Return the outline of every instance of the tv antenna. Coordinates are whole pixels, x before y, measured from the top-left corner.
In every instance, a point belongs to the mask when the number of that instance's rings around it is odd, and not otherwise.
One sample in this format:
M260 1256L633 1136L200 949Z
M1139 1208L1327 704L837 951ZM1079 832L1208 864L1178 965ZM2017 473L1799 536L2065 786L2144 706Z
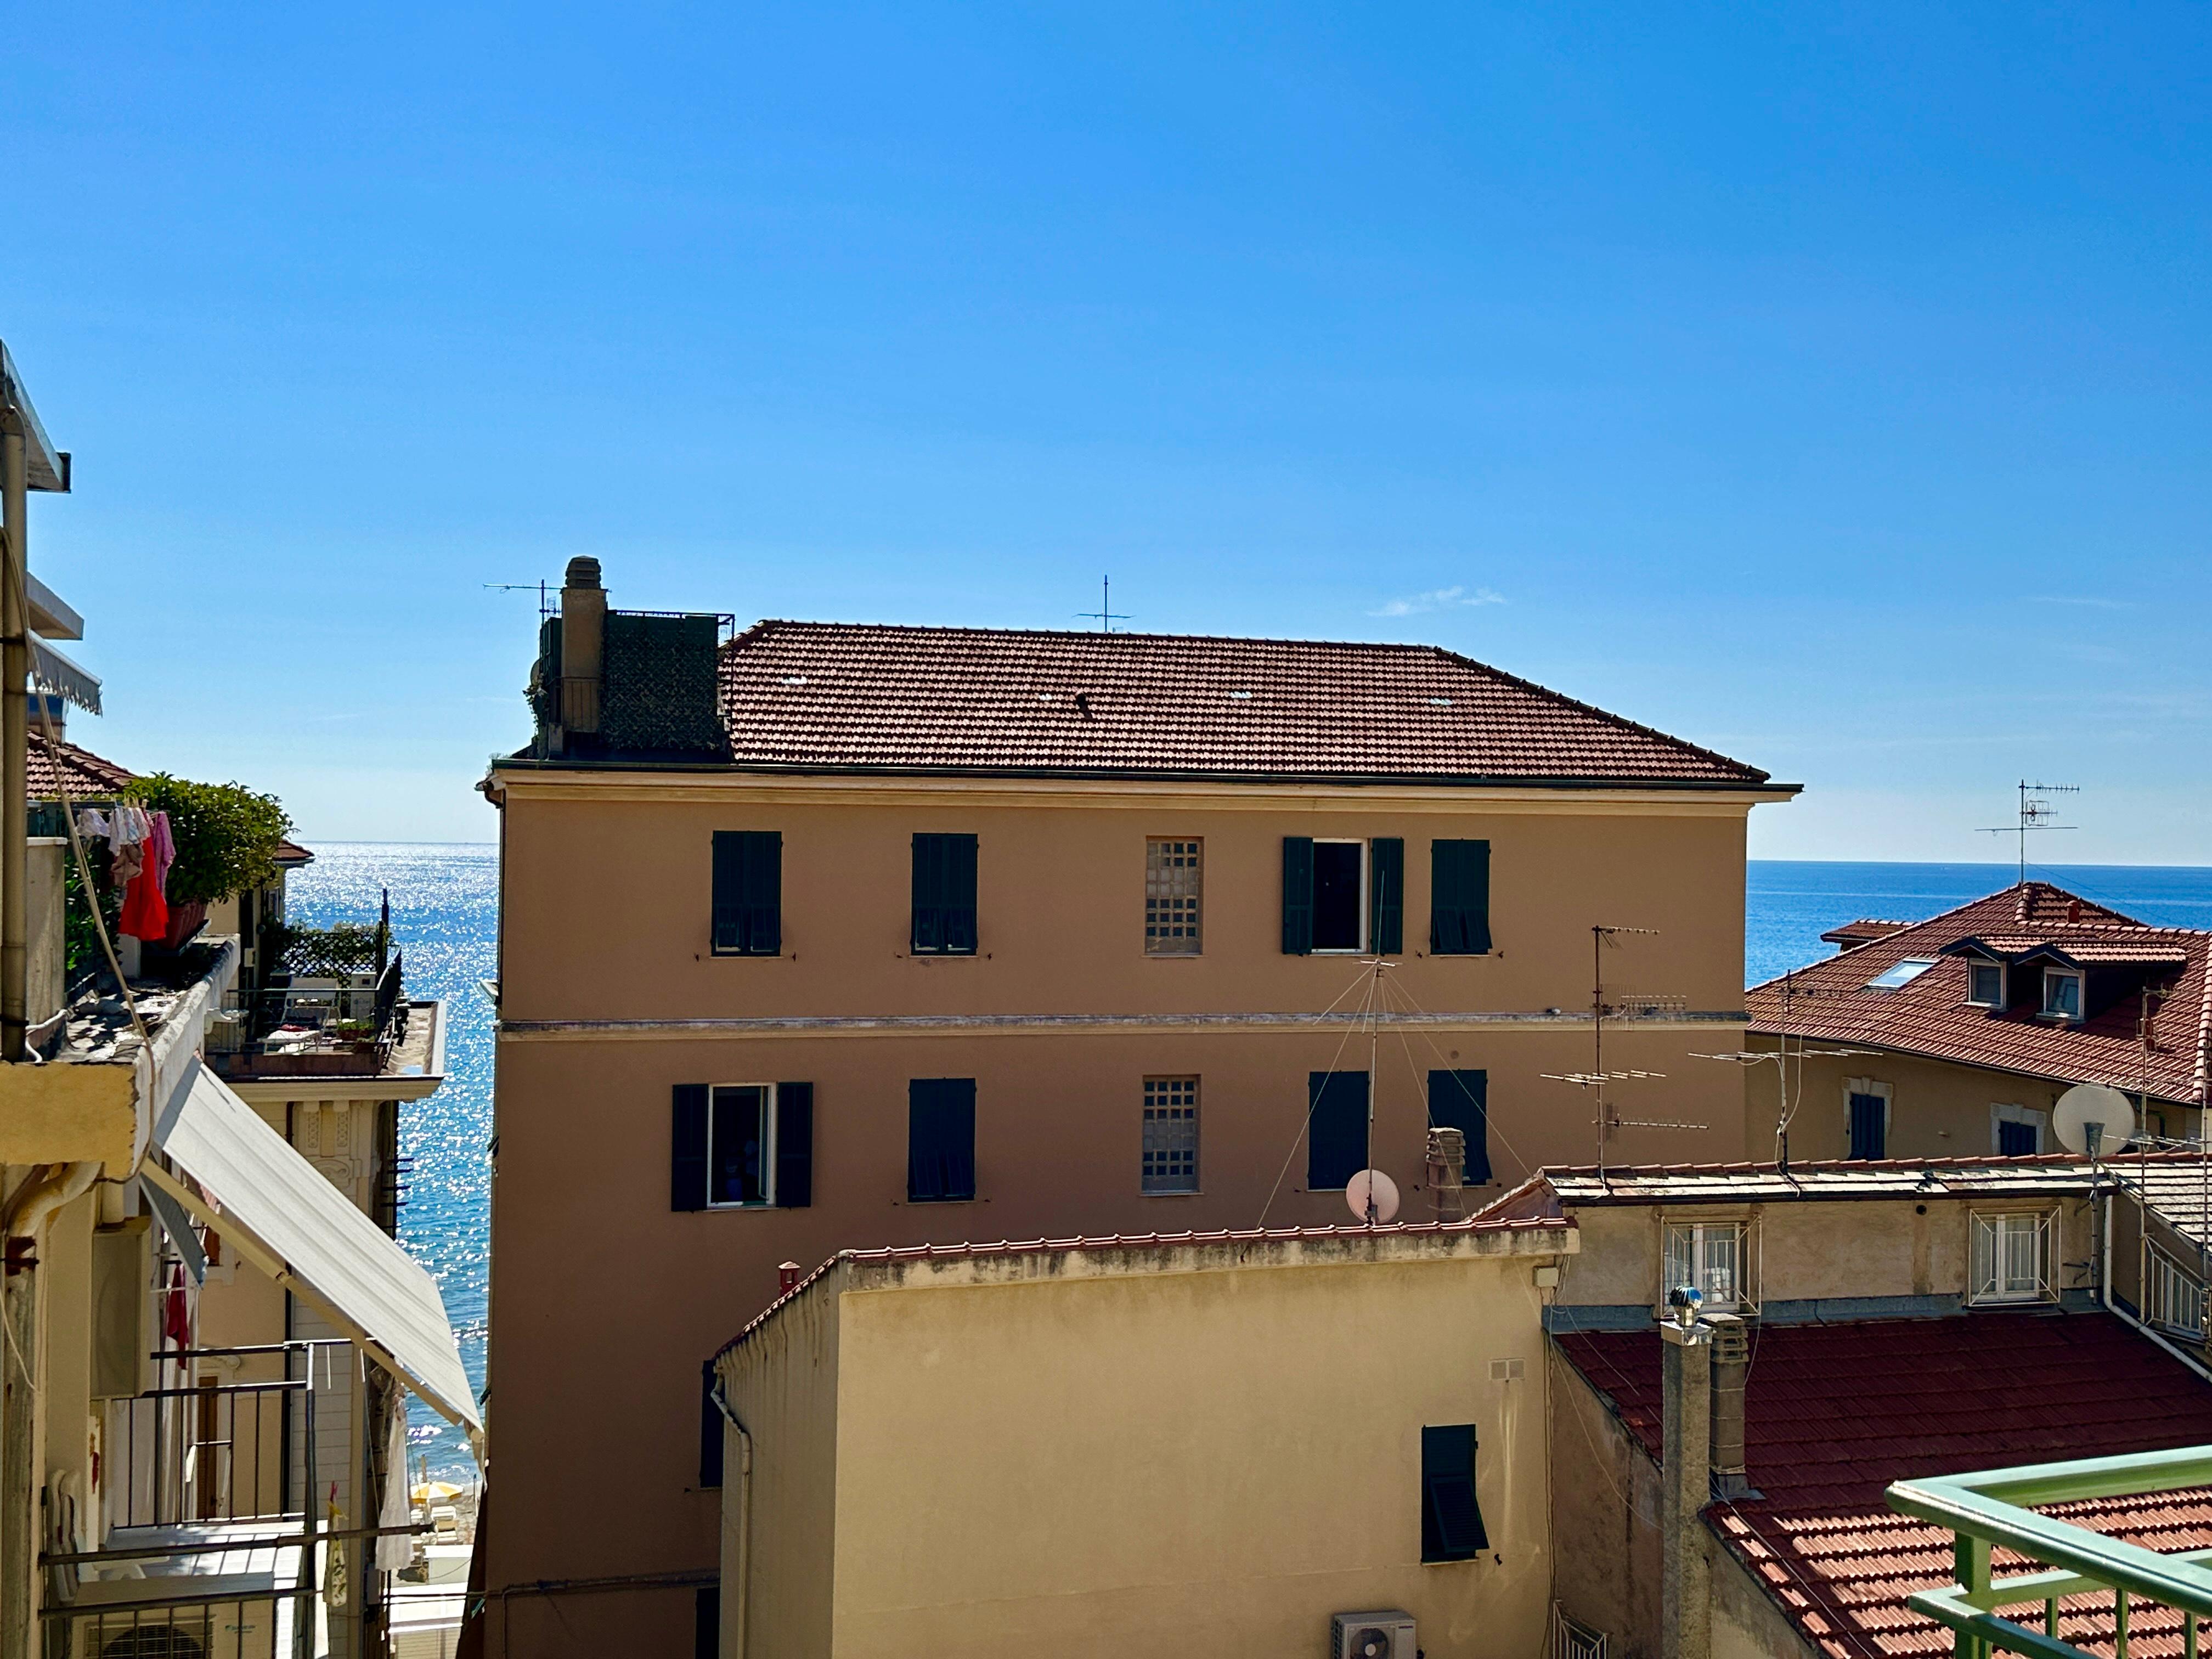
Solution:
M549 583L541 580L534 583L514 584L483 584L487 590L509 592L535 592L538 596L541 620L550 617L554 613L549 597Z
M1657 936L1657 929L1594 925L1592 999L1593 1064L1589 1071L1559 1074L1540 1074L1547 1080L1560 1081L1595 1093L1598 1170L1601 1181L1604 1178L1607 1146L1613 1131L1626 1127L1703 1131L1708 1125L1663 1121L1624 1120L1607 1097L1607 1085L1613 1082L1664 1079L1665 1073L1635 1068L1607 1070L1603 1058L1603 1030L1607 1012L1623 1012L1680 1006L1681 999L1668 997L1623 997L1618 1005L1609 1006L1605 998L1602 971L1603 951L1618 947L1620 936Z
M1789 1170L1788 1133L1803 1093L1803 1060L1808 1057L1846 1057L1874 1054L1874 1050L1849 1048L1805 1048L1802 1043L1793 1050L1785 1034L1773 1050L1743 1050L1723 1053L1693 1053L1692 1057L1735 1064L1746 1068L1769 1062L1777 1064L1779 1096L1777 1126L1776 1161L1777 1171L1786 1176ZM1794 1103L1791 1097L1790 1061L1797 1060L1797 1099Z
M2018 820L2015 825L1984 828L1977 832L2018 836L2019 882L2025 884L2027 838L2030 830L2073 830L2079 827L2051 823L2057 808L2045 796L2081 793L2079 786L2055 785L2022 781L2019 782Z
M1111 623L1115 620L1132 620L1131 617L1125 613L1113 613L1110 609L1110 576L1102 577L1102 610L1098 612L1075 613L1079 619L1096 619L1101 623L1101 632L1112 633Z

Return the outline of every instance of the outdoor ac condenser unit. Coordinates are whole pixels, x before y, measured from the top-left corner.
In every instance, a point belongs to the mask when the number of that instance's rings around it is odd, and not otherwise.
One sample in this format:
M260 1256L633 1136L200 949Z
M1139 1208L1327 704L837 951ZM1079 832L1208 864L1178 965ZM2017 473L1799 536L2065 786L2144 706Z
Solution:
M1403 1610L1339 1613L1332 1617L1329 1659L1416 1659L1415 1620Z

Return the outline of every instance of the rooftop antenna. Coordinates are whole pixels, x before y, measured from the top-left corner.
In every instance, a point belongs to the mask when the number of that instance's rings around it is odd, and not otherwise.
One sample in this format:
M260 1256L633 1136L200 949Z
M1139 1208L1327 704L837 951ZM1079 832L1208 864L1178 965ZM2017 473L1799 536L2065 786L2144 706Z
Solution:
M549 618L555 614L549 599L549 583L541 580L534 583L515 584L483 584L485 588L491 591L508 591L535 592L538 594L541 621Z
M1618 938L1626 935L1657 936L1658 929L1593 925L1592 1066L1589 1072L1541 1075L1547 1080L1561 1081L1595 1092L1596 1103L1597 1170L1601 1182L1604 1180L1607 1144L1613 1131L1626 1127L1703 1131L1709 1125L1662 1121L1623 1120L1607 1098L1606 1085L1610 1082L1663 1079L1664 1073L1638 1069L1607 1070L1603 1059L1603 1027L1608 1012L1649 1012L1664 1006L1679 1006L1682 999L1668 997L1623 997L1617 1005L1607 1005L1603 988L1602 953L1607 947L1618 948Z
M2018 836L2019 884L2025 885L2027 836L2031 830L2071 830L2079 827L2051 823L2056 806L2044 797L2058 794L2076 794L2081 793L2079 786L2053 785L2021 780L2018 784L2018 821L2015 825L1984 828L1977 832Z
M1100 621L1102 632L1110 633L1114 631L1110 624L1115 620L1131 620L1131 617L1125 613L1113 613L1110 609L1110 576L1102 577L1102 610L1098 612L1075 613L1079 619L1095 619Z

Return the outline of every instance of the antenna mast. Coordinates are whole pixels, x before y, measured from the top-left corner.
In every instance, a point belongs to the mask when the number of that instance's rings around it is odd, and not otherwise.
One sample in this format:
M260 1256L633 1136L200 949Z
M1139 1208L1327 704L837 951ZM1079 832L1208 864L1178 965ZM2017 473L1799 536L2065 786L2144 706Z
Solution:
M2027 839L2029 831L2045 830L2072 830L2079 827L2051 823L2057 809L2052 802L2044 797L2060 794L2079 794L2079 786L2053 785L2021 780L2018 784L2018 821L2014 825L1984 828L1977 832L2016 836L2018 839L2018 882L2025 885Z
M1098 612L1075 613L1079 619L1095 619L1100 622L1102 632L1113 633L1111 624L1114 620L1131 620L1131 617L1125 613L1113 613L1110 609L1110 576L1102 577L1102 610Z

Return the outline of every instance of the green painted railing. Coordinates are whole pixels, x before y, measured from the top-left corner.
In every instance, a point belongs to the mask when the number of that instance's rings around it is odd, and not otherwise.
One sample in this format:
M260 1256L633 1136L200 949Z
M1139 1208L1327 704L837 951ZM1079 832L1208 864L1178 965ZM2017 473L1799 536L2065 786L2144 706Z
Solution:
M2034 1506L2212 1486L2212 1445L2134 1455L2029 1466L1892 1484L1885 1496L1892 1510L1949 1529L1954 1539L1955 1582L1950 1588L1911 1595L1907 1604L1952 1630L1955 1659L1987 1659L1993 1649L2045 1659L2085 1659L2085 1650L2058 1637L2061 1598L2098 1593L2112 1595L2118 1659L2126 1659L2131 1600L2169 1606L2183 1613L2184 1659L2197 1659L2199 1619L2212 1618L2212 1549L2164 1555L2034 1511ZM1992 1547L2007 1548L2048 1569L1993 1580L1990 1566ZM2001 1616L2000 1610L2027 1607L2042 1606L2041 1629Z

